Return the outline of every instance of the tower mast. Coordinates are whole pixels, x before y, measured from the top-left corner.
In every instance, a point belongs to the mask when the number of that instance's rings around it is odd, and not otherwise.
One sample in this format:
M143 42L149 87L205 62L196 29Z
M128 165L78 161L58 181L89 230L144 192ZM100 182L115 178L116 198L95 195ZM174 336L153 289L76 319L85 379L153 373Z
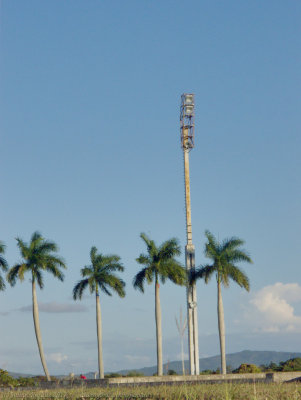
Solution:
M194 94L183 94L181 97L180 120L181 144L184 155L184 171L185 193L186 219L186 232L187 242L185 248L185 254L186 268L188 273L195 268L195 248L192 242L191 210L190 189L189 160L189 152L194 146ZM198 337L197 306L197 301L196 288L195 284L191 285L188 281L187 288L187 304L188 326L188 340L189 350L190 372L191 375L199 375L199 360Z

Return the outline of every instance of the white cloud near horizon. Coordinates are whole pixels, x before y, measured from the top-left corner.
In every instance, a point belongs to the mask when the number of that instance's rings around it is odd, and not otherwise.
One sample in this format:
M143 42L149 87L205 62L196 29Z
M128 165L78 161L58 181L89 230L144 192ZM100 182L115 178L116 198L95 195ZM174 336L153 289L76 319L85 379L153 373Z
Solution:
M49 362L50 361L60 364L63 362L61 361L66 361L68 359L67 355L61 354L63 353L57 352L59 353L54 353L46 354L46 358Z
M292 304L301 302L301 286L297 283L290 283L286 284L278 282L273 285L269 285L254 293L244 311L243 322L252 328L254 332L301 332L301 315L296 315L295 310Z
M84 312L89 311L87 307L81 304L64 303L50 302L48 303L39 303L39 310L40 312L51 313L73 313ZM24 306L17 309L17 311L26 312L32 311L32 305L27 305L29 306Z

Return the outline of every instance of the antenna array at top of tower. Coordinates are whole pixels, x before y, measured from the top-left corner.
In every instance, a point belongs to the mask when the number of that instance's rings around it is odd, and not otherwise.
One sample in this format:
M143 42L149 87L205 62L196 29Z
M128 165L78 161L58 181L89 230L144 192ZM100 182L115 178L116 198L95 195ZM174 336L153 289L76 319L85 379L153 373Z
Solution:
M194 94L184 94L181 96L180 117L180 121L181 141L181 145L184 150L189 150L194 147Z

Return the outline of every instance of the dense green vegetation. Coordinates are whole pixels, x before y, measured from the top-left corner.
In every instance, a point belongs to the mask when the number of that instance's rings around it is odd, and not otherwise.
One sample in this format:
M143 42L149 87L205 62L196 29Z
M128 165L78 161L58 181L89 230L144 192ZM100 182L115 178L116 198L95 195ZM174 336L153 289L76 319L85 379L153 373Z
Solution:
M236 373L240 374L245 373L259 373L263 371L260 368L254 364L245 364L245 363L238 366L240 367L232 371L232 373Z
M260 368L264 371L273 371L277 372L278 371L282 372L301 371L301 357L296 357L298 358L293 358L283 362L278 363L280 364L272 363L271 363L267 365L261 365Z
M276 363L272 362L266 365L262 365L258 366L254 364L242 363L238 368L234 369L230 366L227 366L227 372L235 374L246 373L274 372L288 372L301 371L301 358L297 357L298 358L293 358L283 362ZM214 370L206 369L206 370L201 371L201 374L220 374L220 369Z
M15 378L11 377L7 371L2 369L0 369L0 387L33 387L37 385L37 381L33 378L23 377Z

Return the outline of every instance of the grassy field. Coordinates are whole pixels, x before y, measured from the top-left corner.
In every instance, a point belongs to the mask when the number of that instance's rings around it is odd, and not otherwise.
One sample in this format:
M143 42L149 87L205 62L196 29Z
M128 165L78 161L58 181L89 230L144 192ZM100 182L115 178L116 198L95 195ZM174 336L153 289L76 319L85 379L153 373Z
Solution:
M235 384L193 385L165 386L141 387L97 388L87 388L47 390L41 391L18 391L0 392L0 396L1 400L26 399L36 399L50 400L55 399L108 400L132 400L137 399L152 400L301 400L301 383L277 384Z

